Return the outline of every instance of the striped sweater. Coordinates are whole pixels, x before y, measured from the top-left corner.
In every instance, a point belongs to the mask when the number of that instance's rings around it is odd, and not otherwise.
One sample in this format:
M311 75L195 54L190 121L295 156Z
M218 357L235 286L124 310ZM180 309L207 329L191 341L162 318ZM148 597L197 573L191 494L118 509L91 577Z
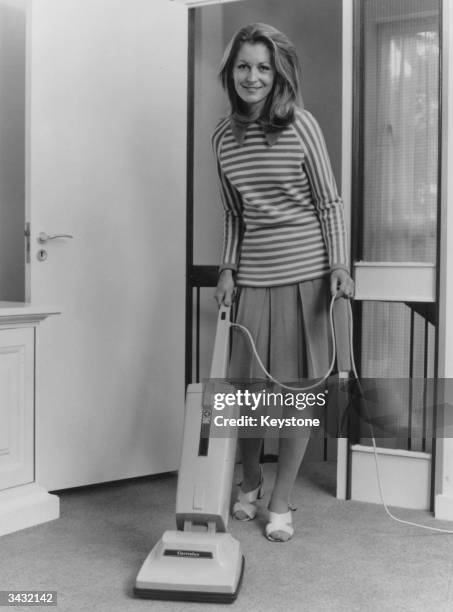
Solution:
M278 138L273 134L266 134L258 122L247 125L244 139L238 139L233 131L230 118L223 119L217 126L211 138L217 162L221 196L224 208L224 239L221 270L227 268L236 271L236 283L243 286L264 287L291 284L328 275L336 267L348 268L343 203L338 193L322 133L314 117L307 110L297 110L294 122L279 133Z

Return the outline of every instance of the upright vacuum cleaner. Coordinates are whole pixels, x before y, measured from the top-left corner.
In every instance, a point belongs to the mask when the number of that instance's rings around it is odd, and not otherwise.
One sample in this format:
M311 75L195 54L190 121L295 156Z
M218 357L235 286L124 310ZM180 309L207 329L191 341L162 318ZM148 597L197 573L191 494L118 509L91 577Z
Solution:
M134 594L140 598L229 603L236 599L243 575L244 559L239 542L226 532L229 514L230 499L236 451L236 433L233 428L226 437L209 437L212 417L212 406L203 406L203 384L190 384L187 390L183 440L177 488L176 511L176 530L166 531L148 555L136 579ZM222 306L219 311L210 375L211 379L226 379L229 355L230 309ZM236 407L226 407L223 414L229 416L226 411L230 410L233 417Z

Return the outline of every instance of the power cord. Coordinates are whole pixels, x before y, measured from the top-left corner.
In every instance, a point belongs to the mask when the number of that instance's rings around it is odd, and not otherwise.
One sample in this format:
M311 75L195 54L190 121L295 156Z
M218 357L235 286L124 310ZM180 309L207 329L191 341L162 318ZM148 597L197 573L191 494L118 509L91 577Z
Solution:
M295 387L284 384L272 376L265 367L257 351L255 343L249 330L245 326L235 323L230 323L231 326L239 329L246 334L255 357L260 367L269 379L284 389L288 389L294 391L307 391L317 387L327 380L334 368L336 353L336 345L334 325L333 314L333 308L336 297L333 296L330 303L329 312L329 317L332 341L332 356L327 373L313 384L303 387Z
M313 384L303 387L297 387L286 385L272 376L265 367L257 351L255 343L250 332L246 327L236 323L230 323L231 327L237 328L246 334L255 357L261 369L269 379L281 387L287 389L294 391L307 391L319 386L328 379L332 372L335 364L336 350L335 330L334 326L333 311L336 296L333 296L330 303L329 312L329 318L332 341L332 356L328 371L325 375ZM370 430L376 469L376 474L381 502L387 515L393 520L399 523L431 531L449 534L453 534L453 530L449 530L445 529L421 524L414 522L401 519L395 516L389 509L385 500L384 492L379 464L377 447L372 424L371 419L368 414L368 422ZM355 363L353 345L353 321L351 305L348 299L349 336L351 363L353 374L360 387L360 382Z

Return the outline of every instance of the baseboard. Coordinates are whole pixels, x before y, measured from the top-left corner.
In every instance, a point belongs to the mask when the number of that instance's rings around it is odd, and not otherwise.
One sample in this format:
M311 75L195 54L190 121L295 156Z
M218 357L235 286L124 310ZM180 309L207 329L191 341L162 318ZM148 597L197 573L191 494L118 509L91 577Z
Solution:
M404 508L429 510L430 505L431 455L427 453L406 451L397 449L378 448L378 461L385 501L390 506L396 506ZM351 447L351 499L374 503L381 503L377 478L373 447L356 444Z
M435 517L436 519L453 521L453 497L445 495L440 494L435 496Z
M0 536L8 534L52 520L59 518L60 513L59 500L58 496L49 493L42 487L34 483L12 488L0 492Z

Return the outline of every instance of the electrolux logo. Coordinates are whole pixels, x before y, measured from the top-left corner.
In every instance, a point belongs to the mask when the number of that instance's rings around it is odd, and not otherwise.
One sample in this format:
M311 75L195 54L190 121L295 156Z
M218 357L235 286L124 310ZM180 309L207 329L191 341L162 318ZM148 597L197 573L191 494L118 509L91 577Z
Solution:
M188 558L197 558L195 559L203 558L207 558L212 559L213 555L211 552L203 551L186 550L176 549L165 549L164 556L168 556Z

